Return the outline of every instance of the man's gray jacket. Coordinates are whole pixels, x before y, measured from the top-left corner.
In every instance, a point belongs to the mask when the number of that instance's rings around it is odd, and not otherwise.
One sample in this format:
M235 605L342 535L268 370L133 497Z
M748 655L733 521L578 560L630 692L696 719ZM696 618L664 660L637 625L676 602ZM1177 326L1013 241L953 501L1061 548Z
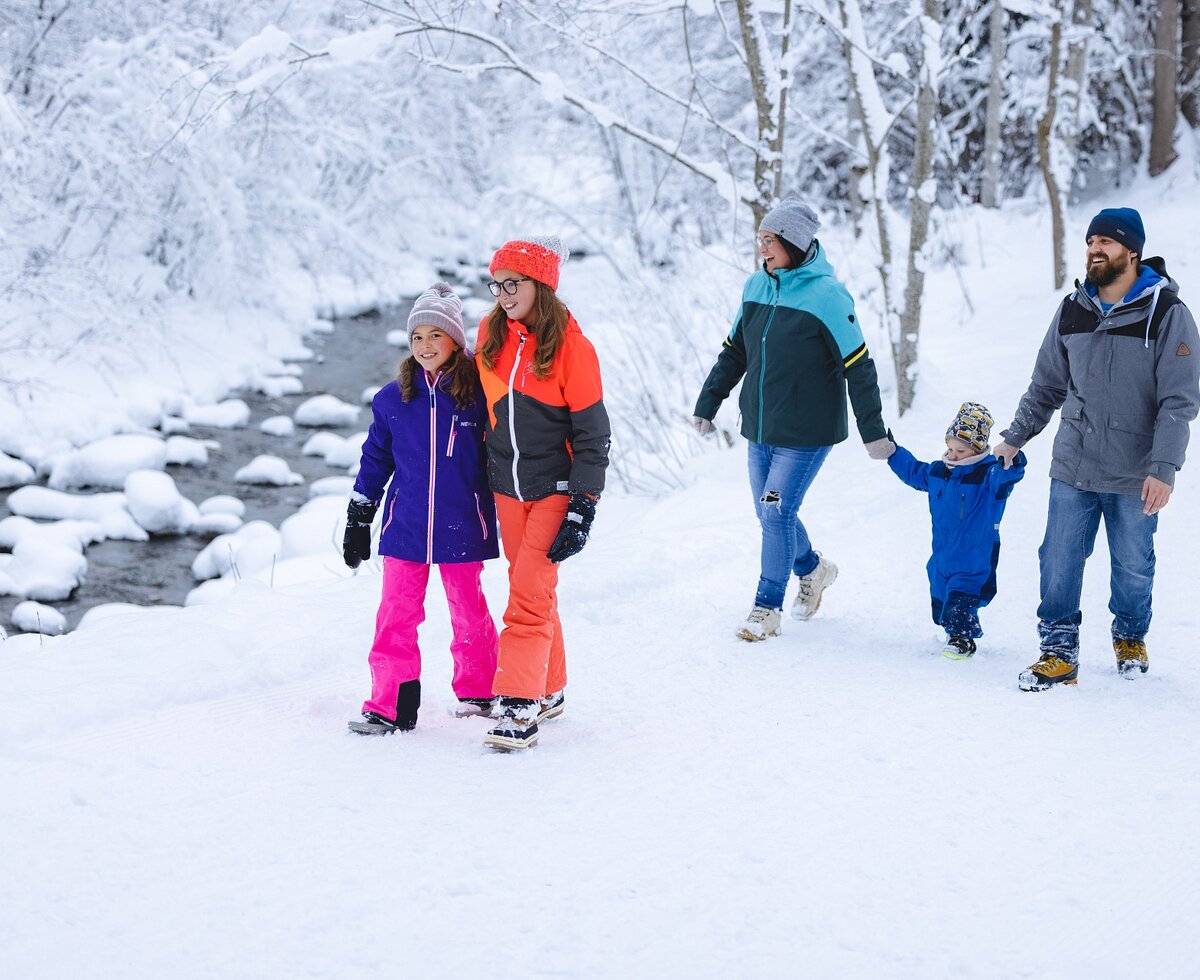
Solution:
M1200 407L1200 336L1191 313L1179 299L1177 284L1166 275L1165 265L1160 258L1146 259L1139 281L1154 280L1105 312L1079 283L1059 307L1039 351L1030 386L1019 403L1014 420L1001 434L1010 445L1021 447L1045 428L1056 409L1062 408L1058 433L1054 441L1050 476L1080 490L1140 494L1145 478L1152 475L1171 486L1184 461L1191 423ZM1159 276L1146 275L1146 265Z

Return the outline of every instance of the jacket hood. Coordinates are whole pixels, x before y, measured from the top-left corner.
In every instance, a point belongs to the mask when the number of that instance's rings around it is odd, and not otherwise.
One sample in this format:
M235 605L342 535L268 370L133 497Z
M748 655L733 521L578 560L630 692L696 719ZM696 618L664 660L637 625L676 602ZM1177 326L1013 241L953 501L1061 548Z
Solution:
M832 279L836 278L835 272L818 240L815 240L806 254L804 262L800 266L783 269L776 273L767 271L764 263L761 268L765 274L777 280L782 287L791 284L798 284L803 281L825 277Z
M1118 303L1114 305L1113 309L1140 299L1157 288L1163 291L1178 292L1178 283L1167 274L1165 262L1161 257L1152 257L1139 264L1139 274L1132 287ZM1099 308L1098 289L1091 282L1075 280L1076 290L1082 292Z

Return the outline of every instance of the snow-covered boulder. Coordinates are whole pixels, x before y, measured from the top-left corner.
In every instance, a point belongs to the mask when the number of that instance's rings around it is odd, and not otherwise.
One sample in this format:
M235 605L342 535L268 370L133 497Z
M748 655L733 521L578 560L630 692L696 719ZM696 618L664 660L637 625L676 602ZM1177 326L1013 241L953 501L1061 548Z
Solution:
M326 394L308 399L297 408L293 416L296 424L308 427L330 426L337 427L353 425L357 422L361 410L359 406L350 404L332 395Z
M10 619L11 624L26 632L48 635L58 635L66 632L66 618L62 613L52 607L35 601L28 600L18 604L13 610Z
M360 402L365 405L371 405L375 395L380 391L382 386L368 386L361 391L360 398Z
M244 576L252 573L242 568L242 557L244 552L247 566L261 567L263 560L260 556L266 555L266 564L270 564L272 556L277 555L280 547L280 532L267 521L256 520L246 524L236 532L218 536L197 555L192 564L192 576L201 581L232 573L237 576Z
M166 441L167 464L176 465L187 465L202 466L207 464L209 450L219 448L219 444L211 440L205 440L182 436L171 436Z
M367 436L366 432L356 433L348 437L343 437L331 432L319 432L310 437L302 448L302 455L321 456L329 466L346 467L356 463L360 460L362 446Z
M189 529L189 533L200 535L207 535L231 533L239 529L243 524L243 519L235 514L219 513L200 514L193 520Z
M17 543L12 552L12 558L4 570L15 585L15 593L26 598L53 601L67 598L84 580L87 570L87 561L78 551L66 545L38 538L26 537Z
M405 349L409 347L408 334L407 329L396 329L389 331L386 335L386 344Z
M185 432L190 428L188 421L181 417L166 415L161 420L159 427L164 436L168 436L180 433Z
M151 534L177 534L186 533L194 519L199 516L198 511L179 492L173 479L168 474L151 470L140 470L130 474L125 483L126 508L141 527Z
M4 488L24 485L34 480L36 475L34 469L28 464L21 460L11 457L0 451L0 488Z
M240 399L229 399L216 404L188 406L184 412L184 418L192 425L219 428L242 428L248 424L251 413L248 405Z
M279 529L281 538L279 553L281 559L318 554L335 554L340 552L340 543L346 522L346 507L344 497L323 496L312 499L291 516L282 522Z
M256 385L257 389L269 397L274 398L302 393L303 388L301 379L291 376L284 376L278 377L270 376L260 378Z
M330 476L313 481L309 486L309 492L310 498L325 496L334 496L342 499L343 505L354 487L354 478L346 476Z
M267 418L259 424L259 429L266 434L281 437L285 437L293 435L295 431L295 422L291 417L278 415Z
M286 460L273 455L264 454L258 456L247 465L237 470L234 477L236 482L249 484L282 486L303 484L305 478L291 470Z
M231 495L220 494L207 498L198 505L198 509L201 515L207 515L217 513L231 514L240 517L244 517L246 508L244 502L238 498Z
M166 445L158 436L123 434L104 438L59 457L53 465L48 481L50 488L60 490L88 487L121 488L129 473L142 469L163 469L166 463Z
M125 540L144 541L148 539L147 532L136 523L126 508L125 493L71 494L38 486L24 486L10 494L7 501L9 509L15 514L31 518L47 520L59 520L74 519L99 524L104 538Z
M29 537L41 537L73 548L82 554L87 545L103 540L105 536L102 527L94 521L71 519L60 520L49 523L40 523L23 516L11 516L0 520L0 546L11 550L19 541Z

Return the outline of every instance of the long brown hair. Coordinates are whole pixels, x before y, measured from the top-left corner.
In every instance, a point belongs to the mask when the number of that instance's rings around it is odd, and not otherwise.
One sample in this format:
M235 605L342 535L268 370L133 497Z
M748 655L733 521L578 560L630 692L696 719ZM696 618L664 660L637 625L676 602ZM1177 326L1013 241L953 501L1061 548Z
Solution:
M478 369L473 358L467 357L461 348L457 348L442 366L438 384L450 394L459 408L464 410L472 406L480 389ZM404 402L410 401L417 395L416 386L417 373L425 370L411 354L399 364L397 379Z
M535 288L534 304L529 317L537 345L533 361L533 367L536 378L543 379L550 373L553 361L561 345L570 315L568 309L557 296L553 289L539 281L533 280ZM508 316L498 300L487 320L488 327L486 341L480 346L478 353L485 367L491 371L494 367L496 358L508 338Z

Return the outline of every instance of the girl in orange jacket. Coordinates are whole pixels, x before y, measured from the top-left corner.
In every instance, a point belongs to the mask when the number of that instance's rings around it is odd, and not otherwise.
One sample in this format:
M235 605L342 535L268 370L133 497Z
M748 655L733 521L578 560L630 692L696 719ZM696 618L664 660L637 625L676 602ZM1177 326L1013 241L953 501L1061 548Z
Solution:
M569 254L557 237L508 241L495 254L488 268L494 280L488 285L498 302L480 324L476 356L488 408L488 477L495 496L503 549L509 564L510 595L503 619L494 692L500 698L496 726L485 737L485 744L502 749L523 749L538 741L538 723L562 714L566 679L564 646L556 593L559 563L583 549L604 484L610 436L597 355L568 309L556 295L560 266Z

